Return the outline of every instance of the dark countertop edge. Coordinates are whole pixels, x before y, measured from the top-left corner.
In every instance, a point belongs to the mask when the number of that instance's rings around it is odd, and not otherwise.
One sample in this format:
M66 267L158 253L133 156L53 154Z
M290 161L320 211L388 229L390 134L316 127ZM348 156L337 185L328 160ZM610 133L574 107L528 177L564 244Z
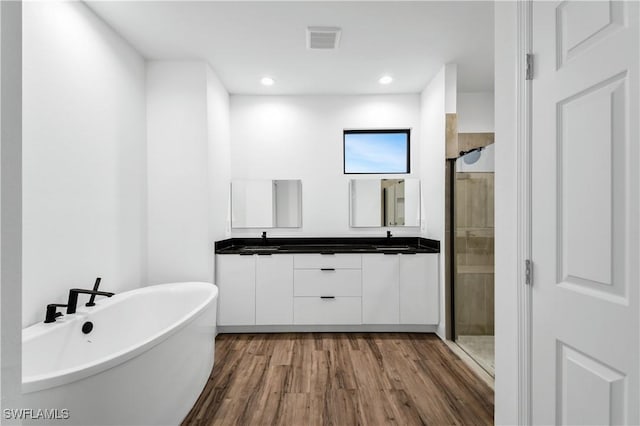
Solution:
M290 246L301 245L325 245L329 246L351 244L360 246L364 245L389 246L406 245L413 247L408 250L384 250L368 249L360 247L353 249L346 247L337 248L331 247L328 251L319 246L317 250L304 249L299 251L292 248L280 251L257 251L250 253L242 251L240 247L249 246L258 246L264 244L262 238L231 238L215 242L215 254L289 254L312 253L383 253L387 252L398 253L440 253L440 241L419 237L393 237L389 239L382 237L268 237L265 245L285 245Z

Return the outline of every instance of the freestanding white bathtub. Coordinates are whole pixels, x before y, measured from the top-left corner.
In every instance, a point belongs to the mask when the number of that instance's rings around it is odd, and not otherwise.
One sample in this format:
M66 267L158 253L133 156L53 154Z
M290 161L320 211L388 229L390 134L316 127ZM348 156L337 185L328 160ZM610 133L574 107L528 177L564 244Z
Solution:
M187 282L150 286L119 294L107 299L98 297L94 307L84 308L86 295L78 301L78 313L59 317L57 321L49 324L39 323L23 330L23 406L34 420L27 419L23 424L108 425L176 425L182 421L202 391L213 366L217 295L218 288L210 283ZM81 328L87 321L93 323L93 330L86 335Z

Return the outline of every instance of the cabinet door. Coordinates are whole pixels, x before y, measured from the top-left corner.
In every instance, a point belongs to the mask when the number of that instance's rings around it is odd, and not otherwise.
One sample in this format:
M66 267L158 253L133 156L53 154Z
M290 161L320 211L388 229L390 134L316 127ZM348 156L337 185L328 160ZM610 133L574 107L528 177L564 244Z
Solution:
M362 314L361 316L362 303L360 297L337 297L330 299L323 299L319 297L295 297L294 301L295 325L358 325L362 323Z
M255 280L256 276L255 263L256 256L228 255L217 255L216 283L219 288L219 298L218 325L255 325Z
M362 286L363 324L399 324L399 255L369 254L362 255L362 275L363 273Z
M256 261L256 324L261 325L293 324L293 255L278 254L276 255L258 255Z
M400 264L400 324L439 324L439 293L438 254L417 254L411 255L405 254L399 256Z

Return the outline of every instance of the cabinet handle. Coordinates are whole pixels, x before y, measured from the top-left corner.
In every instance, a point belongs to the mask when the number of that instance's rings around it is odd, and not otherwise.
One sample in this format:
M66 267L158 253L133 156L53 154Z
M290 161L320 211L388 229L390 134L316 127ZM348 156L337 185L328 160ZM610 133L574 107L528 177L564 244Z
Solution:
M322 252L319 254L324 255L335 255L335 253L331 252Z
M396 255L399 253L395 252L385 252L384 255Z
M258 253L259 256L270 256L273 254L271 253Z
M324 299L335 299L335 296L322 296L319 298Z
M335 271L335 268L321 268L321 271Z

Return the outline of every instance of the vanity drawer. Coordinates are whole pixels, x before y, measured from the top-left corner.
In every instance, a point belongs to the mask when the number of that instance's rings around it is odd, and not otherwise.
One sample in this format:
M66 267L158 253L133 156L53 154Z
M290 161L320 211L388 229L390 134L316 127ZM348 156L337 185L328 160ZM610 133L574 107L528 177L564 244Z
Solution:
M362 262L360 254L298 254L294 255L294 269L317 269L324 268L347 269L361 269Z
M307 296L361 296L361 291L362 271L358 269L335 269L331 270L311 269L302 269L298 270L294 270L294 297Z
M332 325L343 324L361 324L361 297L337 297L329 299L322 299L319 297L294 297L294 324Z

